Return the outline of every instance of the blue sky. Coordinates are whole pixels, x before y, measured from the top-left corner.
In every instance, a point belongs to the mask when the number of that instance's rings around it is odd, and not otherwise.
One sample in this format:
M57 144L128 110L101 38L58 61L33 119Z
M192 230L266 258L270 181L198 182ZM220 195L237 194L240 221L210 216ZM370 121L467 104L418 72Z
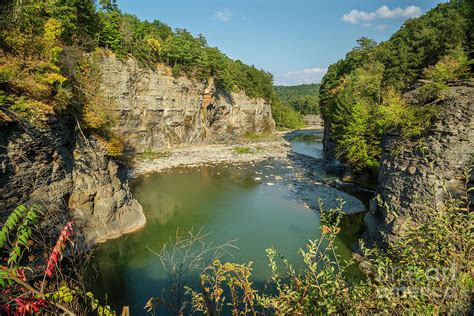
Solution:
M443 1L431 0L297 0L117 0L121 10L135 15L142 19L152 20L157 19L168 24L173 28L185 28L195 35L202 33L207 39L210 46L217 46L230 57L269 71L274 75L275 84L292 85L304 83L319 82L328 66L344 56L355 44L356 39L365 36L379 41L388 39L393 32L408 18L420 15Z

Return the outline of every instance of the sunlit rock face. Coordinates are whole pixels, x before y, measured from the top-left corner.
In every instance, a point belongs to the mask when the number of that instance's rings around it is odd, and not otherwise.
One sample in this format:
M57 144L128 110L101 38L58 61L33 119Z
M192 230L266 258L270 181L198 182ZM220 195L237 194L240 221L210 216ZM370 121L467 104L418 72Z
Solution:
M377 192L380 196L379 205L372 203L371 211L366 215L366 221L369 228L368 235L370 239L389 244L392 239L402 236L411 223L426 223L431 220L425 209L443 206L448 193L454 196L462 194L465 181L465 168L470 166L474 152L474 84L470 82L452 82L446 93L447 97L438 102L440 112L430 127L420 138L409 140L402 140L397 133L385 137L383 144L383 151L380 163ZM419 91L414 89L403 96L414 106L424 106L417 103ZM471 173L471 182L473 178Z
M184 77L175 78L168 67L157 66L152 69L139 66L135 60L129 59L122 61L110 56L103 58L101 62L102 81L101 88L103 94L109 98L117 114L117 122L115 130L125 140L128 150L138 152L189 145L219 142L231 142L248 132L274 132L275 124L271 114L271 105L261 98L251 99L243 93L224 93L218 89L212 80L202 82Z
M76 131L74 118L67 116L50 116L46 123L38 126L21 121L5 118L0 133L0 216L2 220L19 204L38 205L45 215L44 221L52 225L61 225L67 219L73 219L76 227L81 233L86 246L107 240L138 229L144 226L146 222L141 205L129 194L127 178L120 176L119 165L100 148L92 136L88 136L86 141L82 134Z
M126 178L120 175L118 163L102 153L93 136L88 142L78 138L73 153L73 164L72 173L73 187L68 202L68 206L73 212L76 223L82 227L86 244L91 245L115 238L143 227L147 222L141 206L132 196L128 188L128 182Z

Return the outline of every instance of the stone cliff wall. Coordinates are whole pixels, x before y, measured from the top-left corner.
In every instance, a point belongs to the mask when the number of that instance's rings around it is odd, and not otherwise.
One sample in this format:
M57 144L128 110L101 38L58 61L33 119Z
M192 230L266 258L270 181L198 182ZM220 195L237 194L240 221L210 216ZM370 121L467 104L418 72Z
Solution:
M324 123L322 118L321 115L310 114L308 115L303 115L302 120L303 118L304 123L308 125L310 127L317 128L319 129L324 127Z
M73 153L73 166L72 173L73 187L68 203L69 208L74 211L76 220L83 223L85 235L88 243L93 244L115 238L143 227L147 222L141 206L131 195L128 188L128 183L125 174L120 175L119 166L116 161L105 156L99 148L100 147L93 137L86 140L78 136Z
M474 150L474 84L467 82L455 84L449 88L447 99L439 103L441 112L435 121L423 137L414 141L401 141L398 135L388 135L383 142L383 151L378 179L377 193L381 196L381 204L387 207L376 206L375 200L365 219L369 229L365 239L374 240L387 244L392 239L403 234L404 230L410 221L417 223L426 222L430 220L424 211L425 208L442 204L446 194L444 187L452 194L458 194L464 183L464 168L473 162ZM406 94L405 98L412 102L417 99L418 90L414 90Z
M3 217L7 215L9 209L28 200L46 207L50 205L61 205L68 199L68 195L72 190L73 182L70 176L73 168L70 154L74 144L74 138L73 131L70 127L71 121L67 119L63 120L53 119L39 127L18 119L11 113L5 113L0 109L0 215Z
M188 145L217 142L235 141L237 137L249 132L255 132L274 131L274 123L271 113L271 106L263 99L251 99L242 93L226 94L217 90L212 80L206 83L200 82L183 77L177 78L171 76L169 68L159 66L154 69L140 67L134 59L129 59L122 61L112 57L104 57L101 63L101 69L103 77L101 89L106 96L110 98L118 113L116 132L120 134L126 142L128 149L137 152Z
M107 156L95 138L78 130L76 120L66 115L50 115L39 127L19 118L5 109L0 109L0 218L6 218L11 210L21 203L35 203L49 209L56 209L67 217L72 217L82 229L87 243L92 244L116 237L144 226L146 222L141 206L129 193L126 175L115 160ZM111 107L117 114L117 125L114 130L123 137L129 150L138 152L172 147L215 142L229 142L248 132L274 131L274 122L272 118L270 105L262 99L251 99L241 93L224 94L218 91L212 80L202 83L182 77L176 79L170 75L170 69L163 67L152 70L139 67L133 59L121 61L112 57L104 57L101 64L102 76L101 90L111 101Z
M94 142L93 137L87 143L81 139L75 131L75 121L70 117L52 117L40 127L19 119L12 113L6 113L0 110L0 218L5 219L11 210L19 204L38 204L45 211L54 210L65 217L72 218L82 230L87 244L95 244L142 227L146 221L140 204L129 195L126 179L118 175L119 167L115 161L107 157ZM53 219L45 218L47 222Z

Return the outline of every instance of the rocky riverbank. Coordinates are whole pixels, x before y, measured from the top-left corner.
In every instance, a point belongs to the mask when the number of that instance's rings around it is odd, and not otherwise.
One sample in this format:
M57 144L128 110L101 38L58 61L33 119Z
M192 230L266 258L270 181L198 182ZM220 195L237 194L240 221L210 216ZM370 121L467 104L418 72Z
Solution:
M344 184L339 181L340 172L337 166L327 162L321 157L313 157L293 151L291 141L294 137L309 136L316 136L321 133L316 130L306 129L279 133L259 141L249 141L234 145L207 145L177 148L135 157L129 173L129 177L139 177L177 167L196 167L204 165L217 164L232 165L239 169L239 165L263 163L270 170L282 169L289 171L282 175L270 173L263 176L257 173L254 178L266 185L282 184L289 187L299 201L307 207L317 211L321 210L317 199L325 201L324 208L335 208L339 206L341 201L346 201L343 210L347 215L366 211L366 206L352 193L358 190L352 185Z
M201 165L222 163L233 164L256 162L271 158L282 159L286 159L291 150L291 146L289 142L280 137L274 139L269 141L247 142L235 145L206 145L177 148L138 156L134 158L129 174L132 178L147 174L177 167L193 167Z

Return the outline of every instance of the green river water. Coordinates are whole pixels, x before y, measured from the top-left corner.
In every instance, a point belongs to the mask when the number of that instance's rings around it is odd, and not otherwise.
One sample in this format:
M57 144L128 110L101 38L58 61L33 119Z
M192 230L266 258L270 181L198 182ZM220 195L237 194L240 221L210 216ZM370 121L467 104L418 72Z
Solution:
M152 251L159 252L163 246L178 229L182 232L201 229L205 233L212 233L205 239L215 245L234 239L237 248L222 259L240 263L253 262L253 280L257 288L263 288L270 274L265 249L274 247L297 267L302 262L297 249L304 248L308 239L316 239L320 236L318 212L306 207L298 198L291 185L292 168L286 163L269 160L255 164L202 166L194 168L177 168L137 179L131 180L131 188L134 195L143 206L148 222L144 229L98 246L93 257L93 267L97 277L92 283L92 290L101 301L106 297L108 304L120 311L122 306L129 305L133 315L145 314L143 307L149 297L162 295L169 283L169 277L162 267L159 259ZM338 241L338 250L342 258L350 258L350 245L360 234L361 213L345 217L341 237ZM317 138L294 140L293 151L321 159L321 141ZM330 198L337 198L339 191L335 190ZM355 267L350 273L357 274Z

